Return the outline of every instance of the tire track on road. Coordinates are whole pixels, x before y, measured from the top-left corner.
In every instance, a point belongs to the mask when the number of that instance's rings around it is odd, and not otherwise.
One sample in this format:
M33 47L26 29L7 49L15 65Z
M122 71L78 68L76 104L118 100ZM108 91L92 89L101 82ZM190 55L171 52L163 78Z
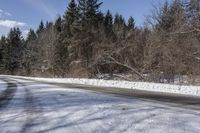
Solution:
M0 94L0 109L7 106L14 96L17 90L17 84L13 81L9 81L4 79L4 80L8 85L7 84L7 89Z
M31 128L35 126L36 125L38 124L36 123L38 118L40 118L42 112L41 108L38 108L38 105L37 105L32 93L27 87L27 85L21 83L17 83L20 84L25 90L25 109L27 114L25 124L24 123L23 127L21 131L21 133L27 133L31 132Z

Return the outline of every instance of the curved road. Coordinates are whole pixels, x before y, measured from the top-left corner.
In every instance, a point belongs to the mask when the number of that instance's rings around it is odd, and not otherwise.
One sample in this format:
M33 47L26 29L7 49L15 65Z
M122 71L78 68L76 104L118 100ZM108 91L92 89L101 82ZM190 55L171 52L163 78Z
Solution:
M76 86L68 85L48 84L19 79L5 79L8 83L7 91L0 94L0 125L1 133L80 133L104 133L108 132L119 133L125 132L130 133L136 132L143 133L190 133L196 133L200 132L200 102L198 98L180 98L182 97L175 98L174 96L166 97L155 95L150 95L140 92L135 93L127 92L120 96L120 90L115 92L111 89L107 92L103 89L89 87L77 88Z

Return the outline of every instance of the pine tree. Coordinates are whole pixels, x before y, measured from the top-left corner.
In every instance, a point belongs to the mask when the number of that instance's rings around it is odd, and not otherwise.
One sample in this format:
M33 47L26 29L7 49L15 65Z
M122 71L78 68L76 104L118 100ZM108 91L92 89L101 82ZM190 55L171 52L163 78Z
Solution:
M173 20L171 25L173 29L172 30L180 29L183 28L183 27L186 23L187 19L186 21L186 13L183 5L182 0L174 0L174 1L171 6L170 13L170 15L172 19Z
M5 65L5 63L7 59L6 60L7 54L7 50L6 52L7 48L6 50L7 42L7 40L5 36L1 36L0 43L0 71L2 68L2 72L4 70L6 70Z
M23 46L23 38L21 32L19 28L12 28L9 33L8 36L7 55L8 54L6 65L6 66L11 73L12 74L14 74L14 72L17 68L18 69L22 67L22 63L23 49L24 51Z
M112 31L113 25L113 17L109 10L108 10L105 16L104 21L105 32L107 37L109 37Z
M119 14L117 13L115 14L114 23L115 25L119 23Z
M41 21L36 33L38 34L42 32L44 29L45 28L44 25L43 21Z
M91 25L89 24L97 25L99 18L99 16L98 16L100 12L99 9L102 4L103 3L98 1L100 0L78 0L79 4L78 7L80 11L80 14L82 19L82 23L84 24L88 24Z
M36 40L37 36L33 29L30 29L28 34L27 37L27 42Z
M65 23L66 23L70 25L72 25L77 19L78 21L79 13L78 8L76 3L75 0L71 0L69 4L65 13L64 18L63 16Z
M31 69L33 72L32 68L33 69L37 59L36 57L38 50L36 46L37 35L36 34L34 30L30 29L28 34L27 36L25 49L26 49L25 51L24 58L23 62L25 70L26 70L26 74L29 75L31 74Z
M60 33L62 30L62 18L59 16L56 20L54 26L54 27L56 31L56 32Z
M72 33L76 27L75 26L76 22L77 24L79 20L79 11L76 3L75 0L71 0L63 17L63 31L62 35L65 37L72 37L73 35L73 33Z
M174 19L171 15L171 11L170 11L171 9L169 3L167 1L163 4L165 5L163 6L161 11L160 16L158 16L159 18L157 28L159 28L159 29L167 31L170 30L170 29L172 26L174 22Z
M114 25L123 26L125 26L125 21L122 15L119 15L118 12L115 16L114 23Z
M135 21L133 17L131 17L128 19L128 23L127 26L129 30L132 29L136 28L135 27Z
M182 23L186 22L185 21L185 15L184 10L182 4L180 0L175 0L171 5L166 1L163 6L161 12L159 17L158 15L158 23L157 28L161 30L169 32L173 30L175 28L183 25Z
M108 10L105 16L104 25L106 28L112 28L113 22L113 17L111 13L110 14L110 10Z
M47 20L45 27L47 29L51 28L53 25L53 23L48 21Z
M126 26L125 21L122 15L119 15L118 12L115 16L114 23L114 27L113 28L116 35L119 40L123 40L125 38L126 32Z
M3 55L2 50L3 52L2 43L1 44L2 37L0 40L0 71L3 64L3 63L2 59L3 61Z

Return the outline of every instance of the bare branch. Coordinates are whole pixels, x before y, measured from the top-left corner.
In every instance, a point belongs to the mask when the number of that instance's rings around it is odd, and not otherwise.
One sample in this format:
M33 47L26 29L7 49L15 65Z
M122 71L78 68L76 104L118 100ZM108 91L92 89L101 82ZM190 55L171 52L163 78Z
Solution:
M114 58L112 56L108 56L108 59L112 60L114 64L115 63L116 64L124 67L127 68L132 71L136 74L141 78L144 79L144 76L132 67L127 64L123 63L122 63L118 61ZM107 63L108 63L108 62L107 61ZM110 63L111 63L111 62L110 61Z

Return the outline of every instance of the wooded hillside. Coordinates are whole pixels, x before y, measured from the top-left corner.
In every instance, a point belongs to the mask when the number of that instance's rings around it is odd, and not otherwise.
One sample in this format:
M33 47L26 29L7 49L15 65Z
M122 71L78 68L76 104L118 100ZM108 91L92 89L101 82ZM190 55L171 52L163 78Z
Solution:
M122 15L118 14L113 15L109 10L105 13L101 12L101 8L102 2L98 0L71 0L63 16L58 17L55 22L41 22L37 30L30 29L28 37L24 39L19 28L12 28L7 36L2 36L0 40L0 72L3 74L11 74L33 76L56 77L82 77L95 78L99 75L106 75L110 78L116 77L129 80L138 80L160 82L174 82L175 75L186 75L192 78L200 75L200 0L175 0L170 3L166 2L161 6L154 6L154 10L148 15L142 27L136 27L134 18L132 16L126 21Z

